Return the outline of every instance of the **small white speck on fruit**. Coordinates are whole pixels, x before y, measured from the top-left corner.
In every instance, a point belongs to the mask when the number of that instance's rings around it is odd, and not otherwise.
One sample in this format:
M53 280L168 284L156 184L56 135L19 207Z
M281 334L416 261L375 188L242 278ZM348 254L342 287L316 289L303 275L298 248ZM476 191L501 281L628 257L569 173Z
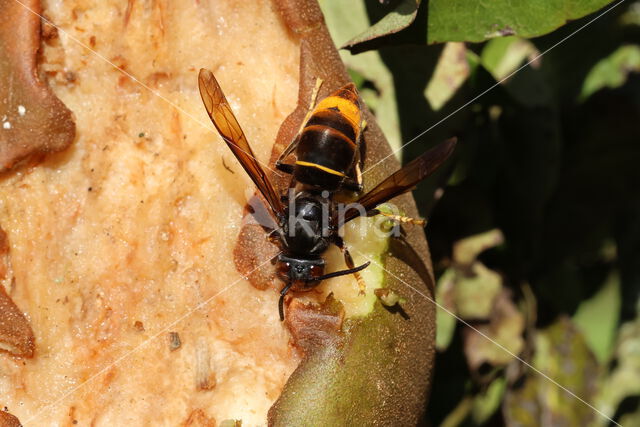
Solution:
M20 116L24 116L26 112L26 108L22 105L19 105L18 108L18 112Z
M3 128L6 129L11 129L11 123L9 122L4 122L3 124Z

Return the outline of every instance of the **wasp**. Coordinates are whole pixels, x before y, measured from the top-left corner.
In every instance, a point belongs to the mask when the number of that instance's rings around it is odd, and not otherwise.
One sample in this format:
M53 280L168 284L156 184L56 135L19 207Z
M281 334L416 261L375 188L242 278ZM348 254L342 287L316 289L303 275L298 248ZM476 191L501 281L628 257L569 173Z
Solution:
M359 192L362 190L361 175L358 169L358 159L362 121L358 95L354 83L349 83L321 101L315 107L310 109L296 138L283 152L275 164L277 169L293 175L292 186L298 181L305 187L323 191L334 192L342 188ZM283 161L295 150L296 159L294 164L287 164ZM319 86L317 84L312 99L313 104Z
M362 294L365 288L357 273L369 266L369 262L356 266L338 230L343 224L360 216L380 213L376 208L381 204L414 188L416 184L434 172L451 154L455 145L455 138L448 140L412 161L356 200L357 209L346 210L343 218L338 218L338 210L333 195L343 188L359 191L362 187L357 171L358 150L362 131L361 111L355 86L349 83L321 101L307 115L297 136L276 161L276 168L293 175L291 189L297 180L292 197L280 195L257 160L220 86L211 71L201 68L198 79L200 93L207 112L219 133L265 199L276 226L269 236L282 250L276 260L276 272L285 285L281 290L278 305L280 319L284 321L284 297L290 291L309 291L326 279L349 274L355 274ZM325 274L325 261L322 256L332 243L342 251L347 269ZM295 151L297 160L292 164L284 163L284 159Z

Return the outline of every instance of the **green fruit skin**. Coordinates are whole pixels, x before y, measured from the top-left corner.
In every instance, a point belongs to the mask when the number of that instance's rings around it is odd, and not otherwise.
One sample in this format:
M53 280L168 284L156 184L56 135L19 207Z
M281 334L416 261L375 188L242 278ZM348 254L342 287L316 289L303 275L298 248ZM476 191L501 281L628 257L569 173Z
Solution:
M347 320L343 328L344 338L317 349L306 357L288 381L280 397L269 412L269 425L276 426L302 425L307 426L366 425L416 425L420 420L427 400L433 362L435 333L434 303L387 273L386 285L401 292L408 301L402 305L408 319L397 313L393 313L377 301L372 313L364 318ZM386 259L386 268L428 297L433 295L420 279L416 280L418 274L397 258L391 256Z

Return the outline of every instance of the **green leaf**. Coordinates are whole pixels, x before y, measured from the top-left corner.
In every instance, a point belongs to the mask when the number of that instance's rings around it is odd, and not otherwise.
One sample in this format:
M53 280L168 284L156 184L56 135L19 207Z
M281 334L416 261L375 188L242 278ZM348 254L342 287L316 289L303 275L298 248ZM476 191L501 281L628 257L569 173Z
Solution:
M523 351L524 345L523 333L525 324L524 318L510 298L507 291L503 291L495 300L491 314L489 324L476 325L475 329L468 328L464 329L464 350L470 370L476 371L485 363L495 366L505 366Z
M379 21L357 36L345 43L341 48L352 49L357 45L396 33L406 28L414 22L421 0L402 0L395 9L390 12Z
M620 419L620 424L626 426L636 426L640 425L640 408L633 413L629 414L624 414Z
M352 75L358 78L360 90L365 82L371 82L375 89L366 88L360 92L365 102L372 110L392 149L397 152L401 144L400 125L393 76L383 61L379 53L375 51L367 52L356 56L341 50L340 56ZM339 45L349 38L356 32L365 30L369 25L369 20L363 1L340 2L321 0L320 4L328 27L335 44ZM398 152L399 157L402 152Z
M483 1L453 0L431 0L428 5L428 25L427 40L429 44L451 41L466 41L479 42L496 37L512 35L527 38L535 37L550 32L563 25L568 21L580 18L601 8L611 2L610 0L550 0L524 1L501 0Z
M489 269L480 262L476 262L470 268L469 275L459 274L457 280L455 290L455 300L457 309L460 316L464 319L470 320L485 319L489 317L496 298L500 292L502 287L502 277L496 272Z
M438 111L451 99L467 79L470 73L470 65L466 53L466 46L462 43L447 43L441 54L432 76L425 91L425 97L428 100L433 111Z
M482 252L503 243L504 239L500 230L495 229L487 232L465 238L455 243L453 253L454 267L448 268L437 282L436 300L438 304L437 315L437 325L436 346L439 351L443 351L449 346L455 330L457 315L465 319L487 319L494 308L494 303L502 288L502 277L475 259Z
M535 346L536 352L533 359L533 366L547 376L558 383L555 384L534 370L527 370L524 382L521 386L511 388L507 393L504 404L504 415L507 425L589 425L602 416L557 385L562 385L588 403L593 401L599 374L598 365L583 337L568 318L563 317L547 329L537 332ZM611 416L611 412L604 410Z
M438 351L443 351L447 349L451 342L457 321L456 317L455 296L455 269L449 268L444 273L438 281L436 295L437 308L436 317L436 347Z
M440 427L457 427L463 424L465 420L468 416L473 407L474 399L470 396L465 396L458 404L447 416L440 425Z
M453 249L453 259L458 265L465 266L470 266L476 259L478 255L484 251L500 245L504 242L504 237L502 233L499 229L494 229L483 233L467 237L456 242L455 243Z
M504 238L500 230L496 229L462 239L455 243L453 249L453 259L455 263L455 274L454 279L455 285L452 290L452 296L457 313L463 318L471 320L488 318L493 308L495 299L502 289L502 278L498 273L489 269L476 259L480 253L503 243Z
M636 26L640 26L640 7L637 7L637 3L631 5L620 17L620 21L622 25Z
M620 279L616 271L610 275L605 283L600 290L591 298L581 303L577 311L573 317L574 323L581 329L586 341L600 362L605 362L609 356L613 346L619 319L621 302L620 299Z
M529 41L518 37L511 36L507 37L497 38L489 41L484 47L481 54L482 65L489 71L496 80L503 79L513 72L526 60L532 60L540 53L536 47Z
M583 83L580 99L584 100L599 90L605 88L609 88L613 89L622 86L627 80L627 76L633 72L640 72L640 46L636 45L627 45L619 48L609 56L599 61L588 74Z
M617 340L615 354L617 363L610 373L602 382L596 402L603 411L607 413L614 413L622 401L627 397L640 395L640 316L633 321L623 324L619 330L619 335ZM638 425L636 424L622 424L622 418L620 421L622 425ZM608 425L603 422L602 425Z
M500 406L502 402L504 394L506 390L506 382L505 378L498 378L491 382L491 383L485 392L480 394L474 399L473 406L471 413L475 425L482 425L487 422Z

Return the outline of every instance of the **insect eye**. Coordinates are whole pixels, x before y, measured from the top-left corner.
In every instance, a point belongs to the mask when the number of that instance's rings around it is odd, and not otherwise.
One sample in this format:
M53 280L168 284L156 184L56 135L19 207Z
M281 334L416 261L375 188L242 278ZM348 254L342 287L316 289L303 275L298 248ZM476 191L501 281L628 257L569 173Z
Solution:
M286 276L289 272L291 268L291 264L288 262L283 262L279 264L277 268L279 274L284 275Z
M321 266L317 265L313 265L312 267L311 265L310 272L312 277L317 277L321 276L323 272L323 268Z

